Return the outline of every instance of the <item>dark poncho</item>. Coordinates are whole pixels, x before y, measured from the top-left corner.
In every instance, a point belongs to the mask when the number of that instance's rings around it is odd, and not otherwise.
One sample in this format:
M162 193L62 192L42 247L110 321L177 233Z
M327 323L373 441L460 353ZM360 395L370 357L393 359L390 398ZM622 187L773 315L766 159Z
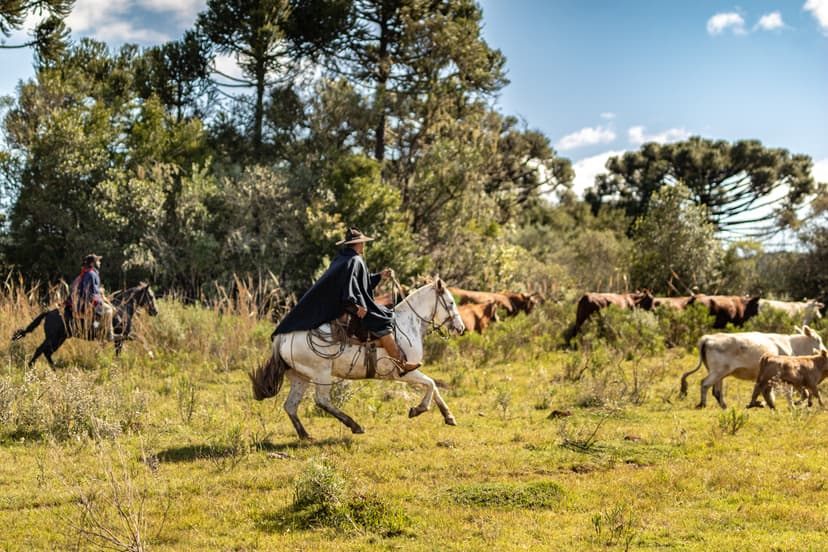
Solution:
M363 328L375 334L387 333L391 326L394 312L374 301L373 291L381 279L380 274L370 274L363 258L350 248L344 248L332 262L326 271L302 297L289 313L282 320L274 331L274 335L315 328L340 316L345 312L356 314L356 304L366 308L368 312L360 322Z

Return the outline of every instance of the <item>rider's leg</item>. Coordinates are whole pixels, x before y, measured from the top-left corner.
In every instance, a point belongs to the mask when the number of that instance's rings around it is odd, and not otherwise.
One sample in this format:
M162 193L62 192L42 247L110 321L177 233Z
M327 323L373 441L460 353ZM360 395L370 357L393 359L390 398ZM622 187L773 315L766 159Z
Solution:
M403 373L412 371L420 367L422 363L409 362L404 360L402 353L397 344L393 333L389 332L379 337L379 341L390 357L397 361Z
M115 339L113 324L114 309L111 305L102 302L97 305L95 311L99 318L101 327L100 330L100 334L106 341L114 341Z

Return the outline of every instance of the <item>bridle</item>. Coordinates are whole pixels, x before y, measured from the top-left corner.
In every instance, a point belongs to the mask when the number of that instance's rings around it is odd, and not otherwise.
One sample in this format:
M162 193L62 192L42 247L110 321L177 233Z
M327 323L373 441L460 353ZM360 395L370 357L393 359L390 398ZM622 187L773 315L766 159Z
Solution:
M449 329L456 329L453 322L454 316L445 297L444 293L440 293L435 286L435 302L430 317L427 318L419 314L409 300L410 296L404 298L400 304L407 303L411 311L429 330L437 333L446 340L449 336ZM446 318L438 324L434 321L439 306L443 307L447 314ZM394 279L393 284L399 288L399 283ZM446 327L451 323L451 328Z

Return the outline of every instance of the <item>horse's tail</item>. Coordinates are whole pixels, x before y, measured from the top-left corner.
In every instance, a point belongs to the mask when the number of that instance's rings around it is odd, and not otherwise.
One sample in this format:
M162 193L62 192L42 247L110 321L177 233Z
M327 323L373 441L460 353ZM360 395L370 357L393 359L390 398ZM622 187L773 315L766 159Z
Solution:
M22 338L37 328L45 317L50 311L44 311L39 315L24 329L20 329L16 330L12 336L12 341L16 341Z
M278 345L275 345L273 352L267 361L247 373L252 383L254 397L257 401L276 396L280 390L283 383L285 373L289 367L281 356L278 351ZM275 337L280 340L280 335Z

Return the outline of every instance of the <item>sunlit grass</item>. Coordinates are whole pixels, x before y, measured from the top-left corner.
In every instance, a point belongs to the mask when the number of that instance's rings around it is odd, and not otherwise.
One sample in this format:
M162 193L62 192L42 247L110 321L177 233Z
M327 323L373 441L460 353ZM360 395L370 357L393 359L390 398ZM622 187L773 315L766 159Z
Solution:
M58 352L56 373L40 362L30 371L24 363L40 340L40 332L2 348L6 361L0 376L0 463L0 546L14 550L86 549L95 543L78 525L85 511L83 497L96 489L101 525L121 528L111 497L142 497L142 504L128 509L146 530L139 539L154 550L349 550L382 549L429 550L755 549L814 550L826 539L828 472L822 451L826 437L823 410L790 407L781 399L779 411L753 410L744 417L752 383L726 380L725 391L731 410L694 410L701 374L691 381L690 397L678 399L678 377L696 363L695 354L669 348L640 358L626 349L560 349L559 333L571 314L559 305L497 324L488 335L431 340L425 372L437 379L459 426L446 426L437 410L409 420L408 408L420 400L421 391L399 384L375 381L352 382L343 408L367 430L358 436L305 400L298 413L316 442L299 442L282 406L285 390L274 400L254 402L245 371L266 357L272 324L240 311L223 313L165 299L156 318L139 315L137 330L142 340L127 343L119 359L106 344L72 341ZM14 291L0 300L0 331L9 335L39 311L33 299Z

